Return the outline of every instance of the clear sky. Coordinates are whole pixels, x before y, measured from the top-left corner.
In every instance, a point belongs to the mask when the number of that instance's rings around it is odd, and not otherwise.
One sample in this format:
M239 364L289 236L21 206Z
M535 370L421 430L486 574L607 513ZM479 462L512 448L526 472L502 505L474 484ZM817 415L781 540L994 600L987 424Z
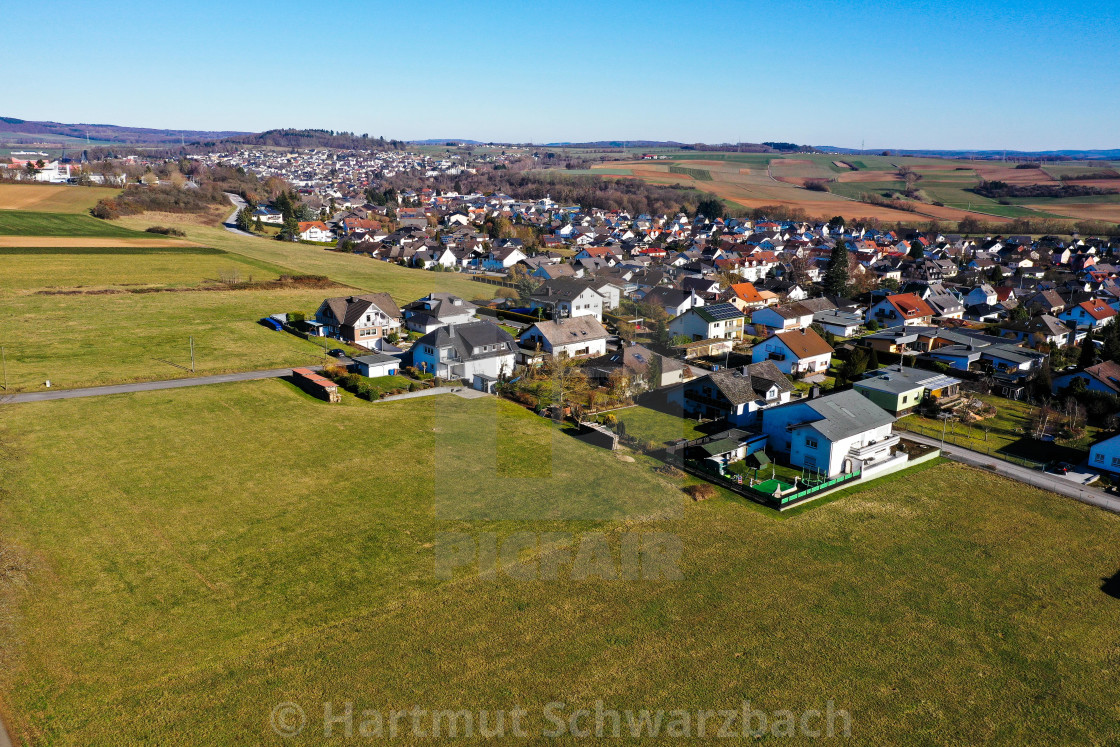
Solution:
M343 0L335 2L152 0L10 2L4 3L5 42L0 46L0 115L68 122L94 122L158 128L255 131L279 127L314 127L405 139L440 137L523 142L641 139L717 142L780 140L819 145L878 148L1042 149L1120 147L1120 0L903 0L811 2L549 2L542 0L480 2Z

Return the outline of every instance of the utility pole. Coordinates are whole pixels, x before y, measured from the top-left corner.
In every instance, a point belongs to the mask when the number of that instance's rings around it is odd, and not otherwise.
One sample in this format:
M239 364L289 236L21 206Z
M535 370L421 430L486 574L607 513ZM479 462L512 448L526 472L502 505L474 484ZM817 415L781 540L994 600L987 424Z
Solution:
M190 343L191 367L191 372L194 373L195 371L195 362L193 340L193 336L189 337Z

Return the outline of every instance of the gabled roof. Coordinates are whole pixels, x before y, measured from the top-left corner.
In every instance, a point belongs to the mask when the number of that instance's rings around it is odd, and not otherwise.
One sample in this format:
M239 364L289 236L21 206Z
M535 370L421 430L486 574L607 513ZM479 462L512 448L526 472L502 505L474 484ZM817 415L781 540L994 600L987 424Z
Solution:
M469 323L442 327L421 337L413 346L430 346L437 349L451 347L456 351L454 358L461 361L478 360L512 353L516 348L514 338L498 325L488 321L479 321ZM495 348L490 350L478 350L485 347Z
M534 324L520 336L524 337L534 328L554 347L571 344L582 341L590 341L608 338L607 330L592 316L587 315L571 318L565 318L552 321L541 321Z
M928 304L916 295L911 293L905 294L896 294L886 297L885 300L891 304L904 319L913 318L919 318L927 316L934 317L934 311Z
M571 301L584 292L590 290L589 283L580 279L569 277L556 277L546 281L531 294L531 298L549 302L566 301Z
M811 328L778 332L770 337L779 339L798 359L833 353L833 348Z
M374 293L356 296L328 298L323 302L330 310L334 318L342 325L353 326L367 311L371 306L376 308L392 319L398 319L401 315L401 311L388 293Z

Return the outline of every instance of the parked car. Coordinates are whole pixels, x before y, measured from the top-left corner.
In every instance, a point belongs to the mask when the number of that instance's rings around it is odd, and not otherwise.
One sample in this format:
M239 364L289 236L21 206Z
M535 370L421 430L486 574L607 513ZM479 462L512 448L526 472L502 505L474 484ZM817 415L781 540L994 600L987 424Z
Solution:
M341 349L336 348L328 351L328 355L332 357L338 358L342 358L347 356L345 351Z
M1072 465L1066 462L1058 462L1052 464L1049 469L1052 472L1063 475L1067 474L1073 467Z

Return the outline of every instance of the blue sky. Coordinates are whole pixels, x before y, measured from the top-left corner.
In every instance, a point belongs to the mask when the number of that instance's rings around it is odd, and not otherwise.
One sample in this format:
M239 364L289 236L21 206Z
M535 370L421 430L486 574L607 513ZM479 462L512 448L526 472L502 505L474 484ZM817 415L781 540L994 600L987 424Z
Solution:
M525 142L638 139L720 142L777 140L850 147L1024 149L1120 147L1120 49L1115 42L1120 3L1102 1L964 0L877 2L519 2L246 2L119 0L111 4L52 1L7 3L5 44L0 45L0 114L25 118L169 128L259 130L277 127L316 127L406 139L452 137Z

